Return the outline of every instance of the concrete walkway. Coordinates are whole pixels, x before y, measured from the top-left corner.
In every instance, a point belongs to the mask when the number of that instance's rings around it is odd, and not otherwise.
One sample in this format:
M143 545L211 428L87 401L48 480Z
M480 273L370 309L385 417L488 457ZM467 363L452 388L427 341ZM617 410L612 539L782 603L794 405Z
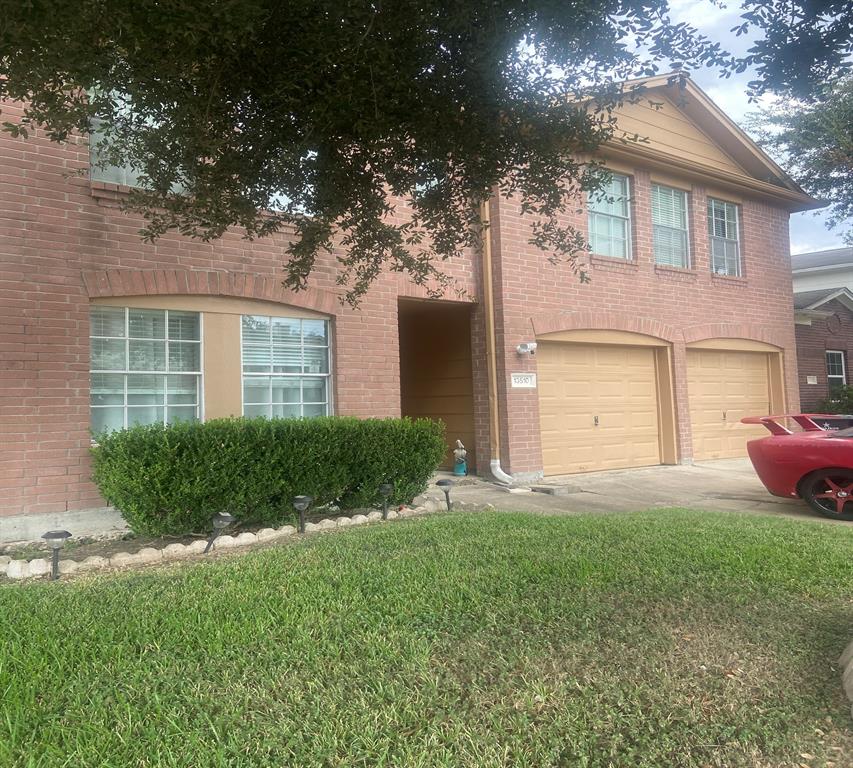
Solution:
M525 511L553 514L632 512L656 507L684 507L715 511L727 511L750 514L769 514L804 519L820 520L832 524L846 524L828 520L815 513L801 500L777 498L769 494L758 479L748 459L727 459L680 466L660 466L546 478L538 487L550 487L556 495L529 491L508 491L496 485L474 478L464 478L453 488L452 499L480 505L491 504L497 509ZM433 488L427 493L433 498L439 491Z

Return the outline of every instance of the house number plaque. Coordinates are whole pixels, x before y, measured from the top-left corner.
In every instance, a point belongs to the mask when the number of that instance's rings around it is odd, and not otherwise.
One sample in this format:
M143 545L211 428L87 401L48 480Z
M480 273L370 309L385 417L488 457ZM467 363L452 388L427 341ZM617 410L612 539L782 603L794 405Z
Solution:
M536 388L537 385L536 380L536 373L511 373L511 388Z

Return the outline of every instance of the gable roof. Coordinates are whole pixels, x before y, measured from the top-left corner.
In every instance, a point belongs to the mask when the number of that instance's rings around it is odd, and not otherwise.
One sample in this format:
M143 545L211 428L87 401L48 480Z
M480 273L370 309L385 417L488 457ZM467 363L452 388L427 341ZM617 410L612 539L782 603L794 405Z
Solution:
M684 116L742 170L738 171L724 163L708 162L665 152L647 143L614 141L607 144L606 152L628 157L638 155L666 169L682 170L725 185L746 188L760 196L773 198L775 202L790 211L802 211L824 207L825 203L810 196L694 83L685 72L674 72L624 84L626 95L635 92L642 97L663 96L668 104ZM616 124L619 128L619 111L616 110Z
M845 287L833 288L798 292L794 294L794 309L803 312L817 311L824 305L834 300L837 300L853 312L853 293Z
M827 250L797 254L791 256L792 269L794 273L806 271L828 270L834 268L844 267L853 268L853 247L842 247Z

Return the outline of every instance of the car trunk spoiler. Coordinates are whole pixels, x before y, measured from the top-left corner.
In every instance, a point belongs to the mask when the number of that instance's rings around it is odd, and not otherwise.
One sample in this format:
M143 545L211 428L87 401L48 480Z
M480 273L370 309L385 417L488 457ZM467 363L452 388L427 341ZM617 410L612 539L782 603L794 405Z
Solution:
M826 431L813 420L818 419L824 419L853 418L849 416L842 416L838 414L782 414L776 415L757 417L745 417L741 419L741 423L748 424L763 424L773 435L781 435L792 434L791 430L780 424L778 420L789 418L794 420L804 431Z

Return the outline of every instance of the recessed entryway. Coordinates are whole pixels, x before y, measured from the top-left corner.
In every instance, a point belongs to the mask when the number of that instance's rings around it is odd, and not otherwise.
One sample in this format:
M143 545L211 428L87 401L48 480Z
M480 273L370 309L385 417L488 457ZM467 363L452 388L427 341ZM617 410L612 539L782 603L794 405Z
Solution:
M447 449L442 468L450 468L453 464L452 450L457 439L461 439L468 451L468 466L472 469L476 467L471 342L471 315L472 305L463 303L401 299L398 306L399 318L400 379L401 415L416 418L422 417L440 420L445 424Z
M668 347L657 340L626 333L580 332L542 335L537 353L539 387L540 431L545 476L671 463L675 460L674 420L671 396L671 379ZM593 343L610 338L613 343ZM584 341L560 341L560 337ZM619 342L643 341L630 345Z

